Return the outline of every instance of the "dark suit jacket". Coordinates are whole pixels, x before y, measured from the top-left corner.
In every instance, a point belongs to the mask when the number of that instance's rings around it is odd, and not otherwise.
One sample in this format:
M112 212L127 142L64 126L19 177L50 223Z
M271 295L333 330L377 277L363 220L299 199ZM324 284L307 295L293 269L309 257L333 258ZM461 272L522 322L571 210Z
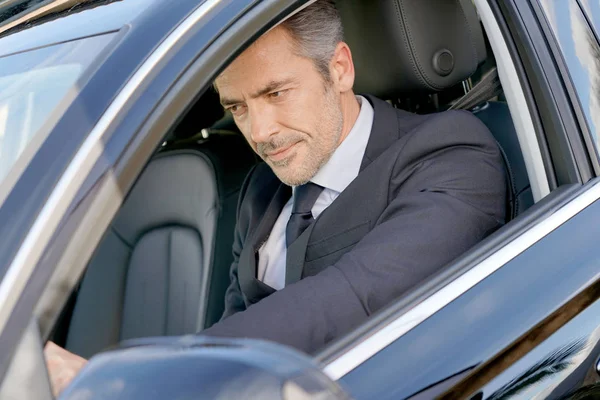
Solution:
M374 97L366 96L374 108L374 123L358 176L300 237L287 249L286 288L277 292L256 278L258 249L265 242L281 210L291 195L290 188L281 183L266 164L260 164L251 171L242 189L233 251L234 261L231 270L231 284L226 294L223 320L202 333L208 335L262 338L289 345L310 353L359 324L371 315L437 271L504 223L507 186L502 158L494 138L479 120L466 111L452 111L423 116L401 111Z

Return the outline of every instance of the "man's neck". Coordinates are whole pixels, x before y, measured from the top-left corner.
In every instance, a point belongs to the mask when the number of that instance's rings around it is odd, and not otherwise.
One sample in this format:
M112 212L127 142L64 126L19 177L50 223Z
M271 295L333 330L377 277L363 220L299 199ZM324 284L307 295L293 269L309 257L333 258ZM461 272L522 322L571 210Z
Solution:
M358 117L360 110L360 105L356 97L352 91L347 92L342 94L341 99L341 107L343 118L343 123L342 132L338 145L341 144L348 135L355 123Z

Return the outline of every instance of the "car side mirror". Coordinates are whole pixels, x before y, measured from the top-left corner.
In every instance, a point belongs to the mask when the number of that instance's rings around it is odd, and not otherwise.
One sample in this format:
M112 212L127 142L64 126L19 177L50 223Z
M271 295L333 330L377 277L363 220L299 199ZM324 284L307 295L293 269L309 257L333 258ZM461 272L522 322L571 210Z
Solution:
M88 400L179 399L190 398L215 399L308 400L351 399L339 386L324 374L310 358L292 349L275 344L258 340L213 338L198 336L142 339L126 342L116 349L101 353L93 357L71 384L60 396L61 400L84 399Z

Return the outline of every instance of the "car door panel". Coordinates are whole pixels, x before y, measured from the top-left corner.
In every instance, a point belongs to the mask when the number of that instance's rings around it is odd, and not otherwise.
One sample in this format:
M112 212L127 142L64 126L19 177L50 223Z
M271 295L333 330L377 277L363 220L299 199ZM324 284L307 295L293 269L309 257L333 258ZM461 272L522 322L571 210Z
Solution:
M407 398L436 385L447 388L443 383L459 374L466 377L448 393L448 398L457 398L478 390L524 355L529 352L598 298L600 271L600 252L597 247L597 238L600 233L600 202L596 201L543 238L455 300L344 377L342 381L356 398L375 398L388 399ZM598 192L593 196L600 196L600 186L591 189Z

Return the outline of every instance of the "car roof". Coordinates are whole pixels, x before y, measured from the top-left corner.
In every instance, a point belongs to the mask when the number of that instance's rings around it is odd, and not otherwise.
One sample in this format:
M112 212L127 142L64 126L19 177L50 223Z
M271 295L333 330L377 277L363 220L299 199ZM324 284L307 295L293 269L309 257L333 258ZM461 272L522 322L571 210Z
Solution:
M117 30L128 24L132 24L143 13L164 0L48 0L44 1L36 0L0 0L0 57L35 48ZM18 5L26 8L11 15L11 11Z

